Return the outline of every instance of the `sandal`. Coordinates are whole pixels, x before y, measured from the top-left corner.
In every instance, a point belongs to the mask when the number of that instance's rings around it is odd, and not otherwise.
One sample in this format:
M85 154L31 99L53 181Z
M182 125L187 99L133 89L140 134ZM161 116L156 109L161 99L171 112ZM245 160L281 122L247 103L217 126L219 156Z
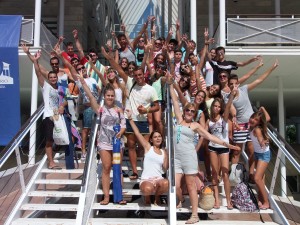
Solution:
M108 205L109 203L109 197L104 197L104 198L101 202L100 200L100 205Z
M123 200L122 199L121 201L117 203L120 205L127 205L127 201Z
M178 205L176 206L177 210L178 208L182 208L182 205L185 201L184 197L183 200L179 201Z
M191 219L189 219L184 223L187 224L194 224L198 222L199 222L199 218L198 215L194 215L192 214L190 218Z
M131 180L137 180L138 178L138 174L136 173L132 173L131 177L130 175L129 178Z

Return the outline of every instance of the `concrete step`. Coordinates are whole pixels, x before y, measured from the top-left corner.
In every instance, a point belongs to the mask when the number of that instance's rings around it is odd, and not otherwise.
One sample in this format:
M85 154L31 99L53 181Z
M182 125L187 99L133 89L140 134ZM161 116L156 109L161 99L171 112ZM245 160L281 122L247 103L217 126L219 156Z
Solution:
M76 224L76 219L64 219L46 218L21 218L12 222L12 225L72 225Z
M71 197L78 198L80 196L80 192L70 191L33 191L28 193L28 196L35 197Z
M35 184L45 184L62 185L81 185L82 181L80 180L61 179L37 179L35 182Z
M83 173L83 169L62 169L58 170L50 169L43 169L42 168L41 173L49 173L54 174L54 173L58 174L56 173L61 174L81 174Z
M21 206L21 210L36 211L77 211L78 205L76 204L25 204Z

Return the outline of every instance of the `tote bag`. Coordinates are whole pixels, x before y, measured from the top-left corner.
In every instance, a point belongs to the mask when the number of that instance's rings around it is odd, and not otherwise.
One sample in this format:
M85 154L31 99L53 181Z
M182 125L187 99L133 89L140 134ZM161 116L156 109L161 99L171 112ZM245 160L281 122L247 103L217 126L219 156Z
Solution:
M53 130L53 138L56 145L69 145L69 137L68 132L65 121L63 115L59 115L57 116L53 116L54 127Z

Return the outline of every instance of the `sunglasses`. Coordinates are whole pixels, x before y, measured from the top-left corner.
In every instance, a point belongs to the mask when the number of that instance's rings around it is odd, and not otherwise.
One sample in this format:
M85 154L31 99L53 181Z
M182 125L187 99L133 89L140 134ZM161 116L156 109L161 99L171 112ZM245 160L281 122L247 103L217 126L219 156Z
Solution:
M139 40L139 42L144 42L144 40Z
M77 68L77 71L80 71L86 68L83 66L79 68Z
M60 64L58 63L51 63L52 66L58 66Z
M195 113L195 110L187 109L185 109L185 112L188 112Z
M183 65L180 70L181 72L185 72L185 71L188 67L188 65Z
M219 75L219 78L227 78L227 75Z

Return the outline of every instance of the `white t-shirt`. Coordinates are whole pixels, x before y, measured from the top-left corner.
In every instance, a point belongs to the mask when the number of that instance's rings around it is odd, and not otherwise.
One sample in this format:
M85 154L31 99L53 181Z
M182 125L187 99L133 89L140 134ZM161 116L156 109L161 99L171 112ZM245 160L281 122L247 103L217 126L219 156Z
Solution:
M42 92L44 103L44 110L43 119L47 118L45 117L50 117L54 115L54 114L53 110L57 110L59 106L59 99L58 90L53 88L45 79L44 83L44 86L40 88L42 88Z
M205 65L205 75L206 73L205 78L206 86L208 87L212 85L213 85L213 77L214 71L210 63L207 61Z
M131 110L132 112L132 119L135 121L147 121L147 113L145 114L140 114L137 108L141 105L147 108L151 107L151 103L158 100L158 98L155 89L151 86L147 84L143 85L145 86L140 86L136 83L132 89L132 90L127 99L125 108ZM130 91L131 87L129 87Z

